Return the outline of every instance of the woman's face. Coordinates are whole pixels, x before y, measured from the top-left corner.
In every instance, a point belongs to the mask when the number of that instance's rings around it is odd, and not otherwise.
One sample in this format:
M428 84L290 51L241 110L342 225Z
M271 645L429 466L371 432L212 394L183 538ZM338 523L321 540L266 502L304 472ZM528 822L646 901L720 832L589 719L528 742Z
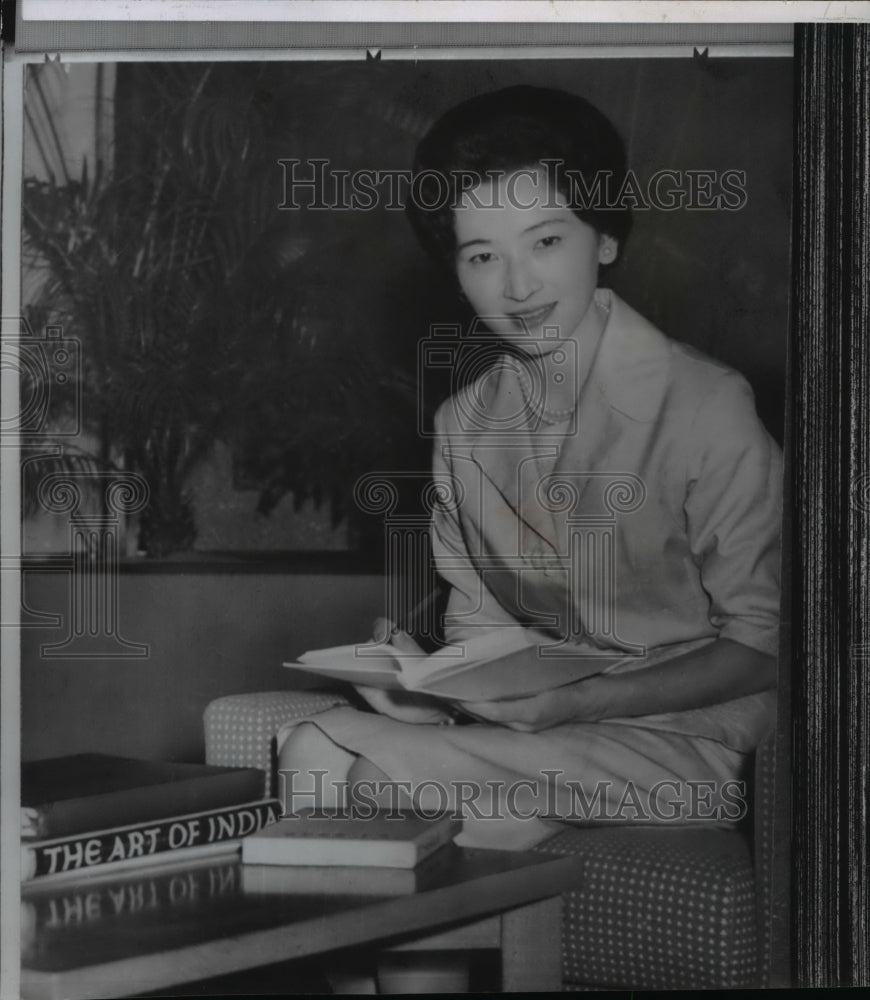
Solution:
M576 336L590 306L597 282L599 264L615 256L616 242L576 217L558 190L551 193L544 170L530 168L482 185L465 194L454 214L457 276L461 287L475 312L494 333L536 354L556 346L551 334L544 338L544 328L557 331L559 340Z

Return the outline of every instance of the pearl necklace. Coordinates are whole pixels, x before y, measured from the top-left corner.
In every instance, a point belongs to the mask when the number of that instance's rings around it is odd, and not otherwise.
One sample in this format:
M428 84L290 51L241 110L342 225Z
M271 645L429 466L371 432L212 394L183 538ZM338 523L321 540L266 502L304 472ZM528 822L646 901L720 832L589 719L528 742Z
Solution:
M556 410L548 409L542 402L533 402L531 380L522 362L518 362L517 370L519 385L527 408L545 423L552 426L566 421L572 416L576 408L576 403L568 408Z

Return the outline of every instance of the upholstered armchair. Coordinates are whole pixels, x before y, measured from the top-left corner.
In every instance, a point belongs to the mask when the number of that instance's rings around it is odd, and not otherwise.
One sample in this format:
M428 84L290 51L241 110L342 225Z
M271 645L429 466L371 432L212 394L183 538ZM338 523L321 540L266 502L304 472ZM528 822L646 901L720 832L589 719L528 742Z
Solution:
M563 983L569 990L583 987L650 990L739 988L769 985L771 962L771 897L774 748L772 733L756 752L750 783L753 809L742 829L625 827L587 828L569 827L535 849L549 853L582 855L585 863L578 887L565 887L563 927ZM225 696L209 704L204 714L206 759L211 764L261 767L267 772L267 792L275 792L276 732L284 723L346 702L341 694L309 691L284 691Z

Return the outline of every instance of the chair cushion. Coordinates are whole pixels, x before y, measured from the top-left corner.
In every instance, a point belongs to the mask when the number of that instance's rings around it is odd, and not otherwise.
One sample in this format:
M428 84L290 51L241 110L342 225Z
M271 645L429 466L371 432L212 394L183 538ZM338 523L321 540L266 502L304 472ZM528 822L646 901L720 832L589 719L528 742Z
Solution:
M265 795L274 794L275 784L276 756L275 735L282 725L290 720L325 711L337 705L346 704L346 699L340 694L327 692L271 691L226 696L212 701L204 711L205 758L208 763L217 765L258 767L266 772Z
M567 829L535 848L546 853L585 855L584 877L580 887L564 894L563 943L563 981L571 984L624 989L737 988L758 985L756 904L752 862L745 838L739 832L693 828L608 827Z

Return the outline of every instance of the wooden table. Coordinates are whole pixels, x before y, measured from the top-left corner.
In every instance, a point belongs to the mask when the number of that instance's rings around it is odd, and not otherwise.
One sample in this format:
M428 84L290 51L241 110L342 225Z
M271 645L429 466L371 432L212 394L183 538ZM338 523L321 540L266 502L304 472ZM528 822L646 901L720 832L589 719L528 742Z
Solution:
M22 996L27 1000L122 997L358 945L405 949L500 949L503 991L555 991L561 983L561 892L579 885L581 859L540 854L460 849L451 845L431 857L418 871L386 876L386 883L370 886L344 891L340 872L331 878L326 892L298 883L307 878L306 869L245 869L236 856L160 868L143 869L122 878L105 876L28 890L22 901ZM416 886L401 884L401 878L416 879Z

